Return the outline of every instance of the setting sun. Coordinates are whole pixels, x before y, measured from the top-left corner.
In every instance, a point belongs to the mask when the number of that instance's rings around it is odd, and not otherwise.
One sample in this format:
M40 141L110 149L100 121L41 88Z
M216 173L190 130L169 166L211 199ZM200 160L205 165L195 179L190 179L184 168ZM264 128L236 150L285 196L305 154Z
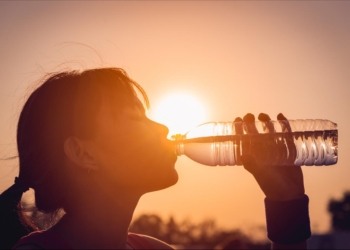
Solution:
M311 249L322 248L322 244L332 248L346 237L349 242L343 249L350 249L350 219L348 225L349 235L336 235L339 225L334 225L334 214L329 211L329 205L349 208L336 202L350 192L350 111L350 86L349 82L350 48L350 1L49 1L0 1L0 53L2 57L0 72L0 194L10 188L18 201L23 190L33 185L21 198L30 211L37 203L39 208L62 207L82 208L67 219L79 215L89 227L76 223L71 227L82 229L76 234L71 234L62 227L68 238L77 238L78 243L87 243L86 239L107 244L93 248L120 247L110 245L121 239L124 246L126 231L154 236L153 226L157 226L161 240L184 249L224 247L227 233L232 232L246 243L253 248L253 242L268 242L265 196L253 175L242 166L208 167L191 154L197 154L211 161L217 156L236 162L235 154L225 154L229 152L241 153L243 144L223 143L199 143L207 140L171 141L171 136L177 134L186 135L186 139L213 136L231 132L231 127L220 126L251 113L258 121L259 113L263 112L279 125L276 115L282 113L290 120L310 120L294 131L314 130L318 132L296 137L298 160L300 165L307 160L311 164L316 153L318 157L313 163L339 161L333 166L301 166L304 187L299 187L309 198L309 212L313 237L308 243ZM270 142L281 139L277 146L293 146L286 136L269 134L264 151L275 148ZM24 213L38 220L34 227L47 228L54 223L47 214ZM153 191L157 183L165 186L174 180L174 169L178 174L178 182L169 188L145 194L138 201L141 186ZM39 89L43 93L40 98L35 94L26 107L21 124L28 137L24 138L18 127L24 105L33 92ZM118 113L129 101L131 105L121 127L125 133L119 133ZM140 231L133 232L134 227L127 228L129 221L136 221L145 215L150 226L140 221ZM332 140L329 136L335 128L328 123L321 129L321 119L338 123L338 136ZM2 220L14 218L2 212L0 222L5 231L13 236L11 226ZM120 73L115 79L111 69L123 70L134 83L129 86L129 80ZM144 120L144 116L169 128L166 141L163 127ZM101 112L96 104L110 104L111 112ZM144 108L133 98L128 95L131 86ZM49 78L58 82L50 81L48 89L39 87ZM62 144L62 136L68 133L73 137ZM0 250L5 238L4 232L0 238ZM202 244L202 238L210 240L210 245ZM87 233L96 237L83 237L82 230ZM296 183L287 178L280 183ZM271 249L269 244L255 248ZM193 129L204 122L210 125ZM214 238L221 240L219 245L214 245ZM209 235L200 238L201 230ZM272 191L282 191L280 185ZM107 117L94 119L105 113ZM295 152L288 150L288 158ZM99 132L97 137L88 132ZM74 196L78 199L60 199ZM74 163L81 156L81 163ZM333 143L339 143L337 151ZM35 193L40 201L35 201Z
M156 121L165 125L169 128L169 137L174 134L180 133L183 134L185 133L193 127L202 123L205 122L205 114L203 105L194 97L188 94L184 93L176 93L165 97L150 110L150 117Z

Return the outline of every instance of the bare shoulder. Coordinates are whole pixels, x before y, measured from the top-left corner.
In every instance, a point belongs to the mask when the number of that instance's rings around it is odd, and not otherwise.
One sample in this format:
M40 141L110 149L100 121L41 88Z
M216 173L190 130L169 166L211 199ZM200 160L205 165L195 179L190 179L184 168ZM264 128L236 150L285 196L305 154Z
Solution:
M172 246L160 240L150 236L138 234L142 237L150 242L154 245L155 249L175 249Z

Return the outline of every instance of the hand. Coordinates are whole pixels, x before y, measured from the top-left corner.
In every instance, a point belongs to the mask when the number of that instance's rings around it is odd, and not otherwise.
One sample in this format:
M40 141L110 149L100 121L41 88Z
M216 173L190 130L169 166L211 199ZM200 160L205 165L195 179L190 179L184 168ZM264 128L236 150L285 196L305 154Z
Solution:
M268 199L278 201L284 201L302 198L305 192L302 171L300 166L287 166L283 165L279 166L265 165L259 164L256 159L262 153L269 153L264 149L255 148L254 150L256 158L253 154L245 154L243 149L243 154L241 158L244 168L252 174L258 183L260 187ZM257 130L255 126L255 116L249 113L243 119L245 128L248 134L256 134ZM259 114L259 120L264 122L268 125L270 120L271 120L269 116L265 114ZM279 114L277 119L281 121L287 120L282 114ZM273 133L273 129L270 125L269 131ZM236 118L236 121L243 120L240 118Z

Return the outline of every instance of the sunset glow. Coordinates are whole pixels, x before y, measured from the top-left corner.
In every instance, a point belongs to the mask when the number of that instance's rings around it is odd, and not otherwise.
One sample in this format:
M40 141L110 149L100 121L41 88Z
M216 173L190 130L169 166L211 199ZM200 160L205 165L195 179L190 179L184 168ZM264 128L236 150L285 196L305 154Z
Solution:
M80 70L99 67L121 67L145 90L151 104L146 116L169 127L168 138L177 133L184 134L193 127L206 122L229 122L248 113L254 113L256 120L260 112L268 114L273 121L281 111L288 119L317 119L320 126L322 120L331 120L325 124L330 131L339 125L340 149L331 148L330 152L324 151L326 161L333 161L329 154L339 153L339 160L336 166L324 167L302 167L305 185L305 191L310 198L310 213L313 233L324 233L330 230L332 221L327 210L328 201L332 198L338 198L346 190L350 190L350 132L349 126L350 86L349 82L350 44L350 1L0 1L1 36L0 99L0 159L14 156L13 160L0 160L0 192L13 185L14 178L18 175L19 163L16 139L18 118L25 100L46 74L63 70ZM134 213L135 217L144 213L156 213L165 218L171 214L177 219L187 218L198 222L205 218L212 218L221 226L232 229L246 230L251 235L256 234L248 228L266 225L264 205L264 195L252 175L240 166L211 168L198 163L185 156L179 156L175 166L180 178L177 184L165 190L150 193L142 197ZM297 153L304 159L307 152L307 145L299 138L298 142L302 147ZM322 147L327 148L331 141L327 140ZM295 131L305 131L302 126Z
M193 127L205 122L205 113L203 105L198 101L195 97L185 93L176 93L164 97L155 107L151 109L150 114L151 118L160 123L166 125L169 129L169 136L179 133L184 134Z

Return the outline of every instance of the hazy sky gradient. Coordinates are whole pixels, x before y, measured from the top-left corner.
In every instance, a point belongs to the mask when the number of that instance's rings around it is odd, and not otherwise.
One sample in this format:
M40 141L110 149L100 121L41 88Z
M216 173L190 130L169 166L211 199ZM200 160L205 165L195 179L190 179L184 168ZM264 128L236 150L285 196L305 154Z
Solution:
M41 2L7 1L0 4L0 157L16 156L15 134L18 114L28 91L44 73L61 69L66 67L79 69L92 67L113 66L125 68L129 75L146 89L153 108L166 96L174 92L182 92L194 96L205 108L207 121L220 121L231 120L248 112L254 113L265 112L275 118L280 111L291 119L329 119L339 124L339 164L328 167L303 167L305 179L306 191L310 198L310 214L314 232L323 232L329 229L330 219L326 211L327 202L332 197L340 197L343 191L350 190L350 114L350 89L349 85L350 73L350 2L342 1L283 1L279 2L257 1L199 1L189 2L181 1L151 2L137 1ZM177 164L180 179L177 185L166 190L144 195L135 213L156 212L166 216L171 214L178 218L191 217L194 221L209 217L217 220L220 225L227 227L247 227L265 224L263 200L264 196L250 174L241 167L221 167L213 168L200 165L184 157L180 157ZM18 173L17 161L0 161L0 190L7 188ZM94 48L89 49L81 43ZM95 51L100 54L102 61Z

